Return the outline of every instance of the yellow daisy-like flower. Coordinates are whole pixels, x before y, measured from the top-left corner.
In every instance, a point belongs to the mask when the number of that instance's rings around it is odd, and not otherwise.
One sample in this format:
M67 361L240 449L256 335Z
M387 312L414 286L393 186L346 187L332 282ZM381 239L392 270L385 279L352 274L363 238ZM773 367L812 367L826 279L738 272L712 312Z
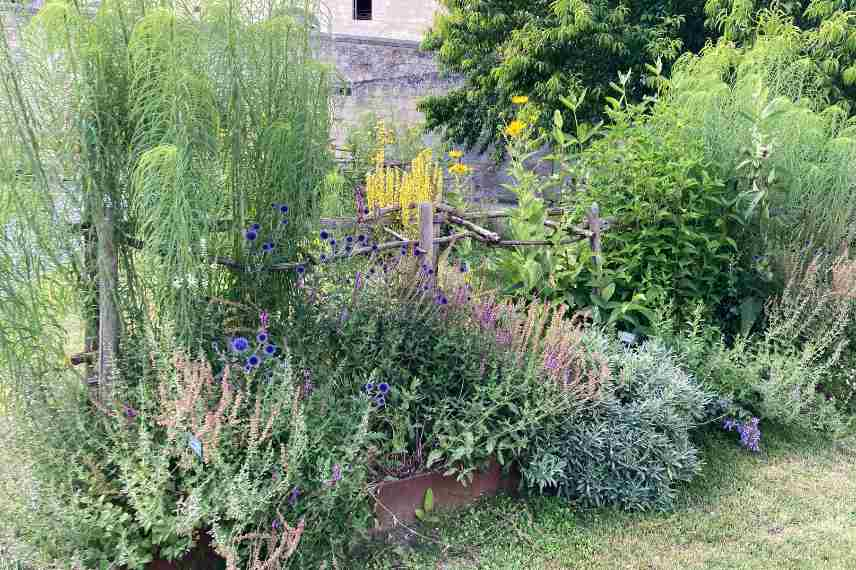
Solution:
M462 176L467 174L471 171L471 167L461 163L457 163L448 168L451 173L458 176Z
M512 97L512 103L516 105L522 105L527 104L529 100L528 96L516 96Z
M522 121L518 120L514 120L507 126L504 133L510 137L515 138L519 136L525 129L527 125Z
M464 154L463 151L459 150L453 150L448 153L448 154L450 158L454 159L458 159L462 158Z

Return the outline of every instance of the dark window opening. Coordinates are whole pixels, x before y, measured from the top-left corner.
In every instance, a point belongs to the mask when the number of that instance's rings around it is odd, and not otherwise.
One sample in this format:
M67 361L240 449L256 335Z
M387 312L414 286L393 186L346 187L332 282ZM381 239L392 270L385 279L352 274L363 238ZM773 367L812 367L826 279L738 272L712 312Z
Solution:
M354 0L354 20L372 20L372 0Z

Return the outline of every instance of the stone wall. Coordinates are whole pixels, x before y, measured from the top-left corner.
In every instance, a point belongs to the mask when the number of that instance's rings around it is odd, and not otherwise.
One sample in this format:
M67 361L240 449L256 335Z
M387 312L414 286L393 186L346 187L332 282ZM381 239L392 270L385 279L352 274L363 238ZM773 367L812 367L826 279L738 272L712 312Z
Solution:
M330 25L333 33L364 37L419 41L432 22L438 7L436 0L371 0L372 8L372 20L354 20L354 0L324 0L324 7L329 13Z

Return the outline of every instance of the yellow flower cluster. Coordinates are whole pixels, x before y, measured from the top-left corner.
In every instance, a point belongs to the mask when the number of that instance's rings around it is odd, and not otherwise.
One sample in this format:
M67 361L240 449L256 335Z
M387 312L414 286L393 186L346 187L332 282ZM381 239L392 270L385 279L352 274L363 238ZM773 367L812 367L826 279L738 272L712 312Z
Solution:
M527 104L529 100L528 96L516 96L512 97L512 103L516 105L522 105Z
M467 165L460 162L456 162L456 163L449 167L449 172L457 176L463 176L467 174L471 171L471 168Z
M366 192L367 206L372 209L401 206L401 223L406 228L415 226L418 216L412 207L418 204L442 199L443 190L443 170L434 162L431 149L422 150L412 162L408 171L386 166L384 148L390 139L390 134L383 125L379 123L376 133L378 148L376 152L374 169L366 176Z
M514 120L510 123L509 123L505 130L505 134L512 138L518 137L525 129L527 125L523 121L519 120Z

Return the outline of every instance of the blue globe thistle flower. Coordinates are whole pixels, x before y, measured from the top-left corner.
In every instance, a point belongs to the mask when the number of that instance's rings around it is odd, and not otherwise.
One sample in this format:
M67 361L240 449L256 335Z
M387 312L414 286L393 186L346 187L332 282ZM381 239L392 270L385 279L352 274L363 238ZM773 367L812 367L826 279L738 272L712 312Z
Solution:
M259 343L266 343L268 340L269 336L266 332L262 331L257 334L256 338Z
M447 305L448 303L448 299L444 296L440 296L437 301L439 305Z
M267 252L271 252L275 247L275 244L272 242L265 242L262 247L263 251Z
M254 231L258 232L261 228L261 226L259 223L255 223L251 225L251 229Z
M467 273L469 269L467 264L464 262L463 261L460 265L460 269L459 267L461 273Z
M289 221L288 219L283 219L282 221L281 219L281 224L284 225L288 225Z
M232 340L231 345L233 350L240 353L246 351L249 347L249 343L247 339L243 337L237 337Z
M390 385L386 382L382 382L378 384L378 390L380 393L384 395L388 393L390 389Z
M372 247L372 252L378 252L379 250L379 246L377 244L373 244Z
M247 361L247 365L253 367L253 368L257 367L260 363L260 359L258 355L254 354L249 357Z
M337 241L335 238L331 238L329 242L331 246L335 249L337 245Z
M287 214L289 210L289 208L288 206L283 204L283 205L280 206L279 209L282 214Z
M348 245L345 247L345 251L349 253L353 250L353 246L352 245Z
M366 236L362 234L361 234L357 236L357 241L361 243L364 243L366 240Z
M323 263L327 261L328 260L328 256L324 253L321 253L319 257L319 261Z
M364 208L363 212L366 216L367 215L370 213L370 209L368 208Z
M363 387L363 391L367 393L371 392L374 388L374 384L371 382L367 382Z
M347 236L346 238L346 242L349 244L353 243L354 239L354 237L352 236Z
M384 407L386 402L384 397L382 396L378 396L374 398L374 403L379 407Z
M244 369L245 373L249 373L253 372L254 368L249 364L244 365Z
M250 229L245 232L245 238L249 241L251 242L256 240L258 236L257 231Z
M330 235L328 231L322 229L320 232L320 236L321 240L326 241L330 238Z
M298 265L296 269L296 271L299 275L303 275L304 274L306 270L305 266L301 265Z
M264 351L266 355L271 356L275 355L277 351L277 346L272 344L269 344L264 347Z

